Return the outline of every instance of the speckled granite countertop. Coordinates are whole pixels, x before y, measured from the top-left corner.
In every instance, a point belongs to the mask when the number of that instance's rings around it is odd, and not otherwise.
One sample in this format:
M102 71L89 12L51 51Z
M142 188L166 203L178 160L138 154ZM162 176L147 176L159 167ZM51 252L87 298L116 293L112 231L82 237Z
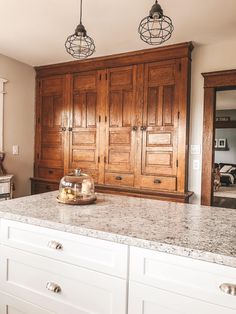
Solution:
M184 204L130 197L99 194L96 204L85 206L73 206L58 204L56 200L57 191L43 194L0 202L0 217L49 228L126 244L184 256L230 266L236 267L236 209L227 209Z

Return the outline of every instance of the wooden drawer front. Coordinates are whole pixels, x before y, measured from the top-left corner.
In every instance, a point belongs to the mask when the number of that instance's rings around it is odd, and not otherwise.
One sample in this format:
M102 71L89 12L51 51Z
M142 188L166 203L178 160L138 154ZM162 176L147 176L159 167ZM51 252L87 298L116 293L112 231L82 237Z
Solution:
M134 184L134 175L131 174L107 173L105 175L105 183L106 185L129 186L133 186Z
M43 304L48 311L55 311L56 313L85 314L125 314L126 306L126 280L99 273L86 269L25 252L7 247L1 246L0 290L18 297L39 306ZM56 293L50 290L48 285L60 288L60 292Z
M132 282L131 281L129 289L129 314L183 314L191 313L192 314L235 314L235 310L229 308L216 305L178 294L173 293L163 290L155 288Z
M43 309L28 302L22 301L21 299L8 295L4 294L0 292L0 314L57 314L54 312Z
M66 262L83 267L112 275L126 279L127 271L128 247L125 245L73 234L58 231L49 229L6 220L2 220L0 231L1 243L12 247ZM62 249L54 249L49 247L52 240L55 243L61 244Z
M170 177L152 176L142 176L140 179L140 186L143 188L153 189L158 190L175 191L176 189L176 178L174 177Z
M131 280L135 281L188 296L235 309L236 311L236 297L223 293L219 287L222 283L229 283L236 284L236 269L234 268L206 262L184 257L139 248L131 247L130 256L130 276Z
M59 184L54 183L40 182L35 182L35 181L31 184L33 184L33 189L32 189L34 194L46 193L47 192L54 191L59 189Z
M39 167L38 170L38 177L47 179L56 180L60 180L63 176L63 170L61 169L53 168L49 168Z

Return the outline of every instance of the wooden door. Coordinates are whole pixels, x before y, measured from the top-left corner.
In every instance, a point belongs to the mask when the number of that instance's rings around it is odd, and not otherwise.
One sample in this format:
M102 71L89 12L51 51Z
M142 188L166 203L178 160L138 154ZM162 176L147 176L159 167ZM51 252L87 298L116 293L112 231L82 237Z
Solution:
M106 119L107 123L106 134L105 176L105 180L107 184L119 185L124 183L124 185L133 185L134 162L135 156L135 142L136 132L135 128L136 124L135 108L136 76L136 66L128 66L119 68L109 69L107 73L108 77L107 82L107 100ZM117 176L117 174L129 174L132 176ZM114 173L114 178L109 174Z
M64 156L64 135L65 127L64 129L65 117L65 76L57 76L41 79L39 82L39 99L37 108L36 127L37 140L36 145L36 176L49 179L59 179L63 176Z
M98 177L99 149L99 132L98 127L99 123L98 104L98 94L97 92L99 79L96 70L91 72L85 72L76 74L73 76L72 89L73 90L70 110L69 147L68 172L76 168L81 168L83 172L91 174L97 183Z
M145 66L144 75L144 97L142 125L140 129L142 133L141 156L141 181L137 183L142 185L140 186L167 190L176 190L177 159L178 145L177 141L178 123L178 89L176 86L176 73L178 70L175 59L174 61L152 63Z

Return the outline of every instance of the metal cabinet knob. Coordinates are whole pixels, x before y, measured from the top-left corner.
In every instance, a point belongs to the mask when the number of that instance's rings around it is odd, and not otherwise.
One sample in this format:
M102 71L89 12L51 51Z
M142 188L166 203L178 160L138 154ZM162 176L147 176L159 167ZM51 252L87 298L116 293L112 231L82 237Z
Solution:
M66 131L66 127L62 127L61 129L62 131Z
M60 293L61 291L61 287L57 284L52 282L48 282L46 286L47 290L48 290L54 293Z
M234 296L236 296L236 284L224 283L219 286L219 287L221 291L227 294Z
M69 126L68 131L72 131L73 129L74 128L70 127Z
M132 129L133 131L137 131L138 129L138 127L137 126L133 126Z
M53 241L53 240L49 242L48 245L49 248L57 250L62 250L63 248L62 244L56 241Z
M143 131L146 131L147 127L148 126L142 126L139 128Z
M153 182L155 183L153 184L160 184L161 182L161 180L157 179L156 178Z

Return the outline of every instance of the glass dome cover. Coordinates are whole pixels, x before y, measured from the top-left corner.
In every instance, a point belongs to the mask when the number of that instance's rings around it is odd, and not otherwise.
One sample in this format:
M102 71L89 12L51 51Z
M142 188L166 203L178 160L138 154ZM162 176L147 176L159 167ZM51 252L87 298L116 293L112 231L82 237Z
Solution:
M67 204L71 204L75 205L80 204L88 204L93 203L96 199L95 191L94 186L94 181L92 177L86 174L81 172L81 169L75 169L72 173L65 176L61 179L59 189L59 194L57 198L59 202Z

